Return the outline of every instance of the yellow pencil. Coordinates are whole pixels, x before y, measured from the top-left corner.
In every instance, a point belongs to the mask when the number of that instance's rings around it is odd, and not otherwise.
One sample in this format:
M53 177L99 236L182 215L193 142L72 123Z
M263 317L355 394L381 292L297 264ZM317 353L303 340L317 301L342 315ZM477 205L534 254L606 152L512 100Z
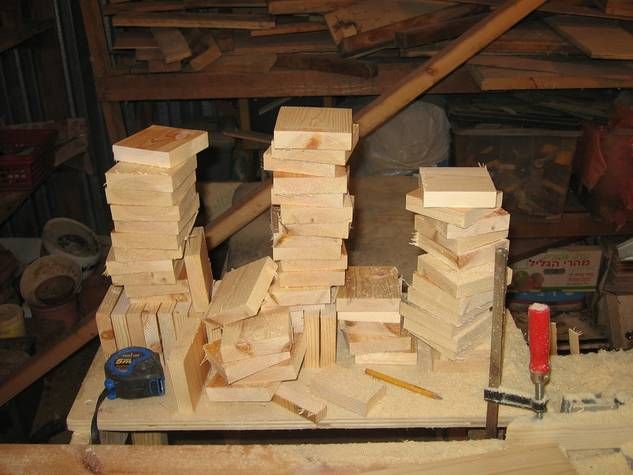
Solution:
M443 399L440 395L434 392L413 384L404 381L399 379L377 371L367 368L365 370L365 374L394 385L425 396L431 398L439 400Z

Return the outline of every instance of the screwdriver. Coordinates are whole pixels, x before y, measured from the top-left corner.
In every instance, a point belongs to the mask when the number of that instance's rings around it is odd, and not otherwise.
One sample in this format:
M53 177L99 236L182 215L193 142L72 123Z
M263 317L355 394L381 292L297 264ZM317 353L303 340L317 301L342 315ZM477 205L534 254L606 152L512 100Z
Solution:
M532 303L528 309L528 336L530 355L530 362L529 366L531 379L535 386L535 401L543 401L545 397L545 386L549 380L550 372L550 363L549 359L550 343L550 310L549 306L539 303ZM542 419L544 410L537 410L537 417Z

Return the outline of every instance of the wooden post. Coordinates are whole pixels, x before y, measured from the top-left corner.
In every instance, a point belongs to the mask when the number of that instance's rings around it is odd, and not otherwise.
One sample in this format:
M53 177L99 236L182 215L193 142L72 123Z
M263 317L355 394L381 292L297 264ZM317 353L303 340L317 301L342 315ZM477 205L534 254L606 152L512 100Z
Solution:
M318 309L314 310L304 310L304 336L306 339L307 348L304 360L304 368L319 368L320 364L320 312Z
M579 338L582 332L573 328L568 329L569 343L570 354L580 354L580 345Z
M357 113L353 120L360 125L360 137L367 136L379 126L391 118L420 95L425 92L509 29L515 24L543 4L545 0L508 0L504 5L494 11L425 63L407 75Z
M558 351L557 346L557 326L556 322L550 322L550 355L557 355Z

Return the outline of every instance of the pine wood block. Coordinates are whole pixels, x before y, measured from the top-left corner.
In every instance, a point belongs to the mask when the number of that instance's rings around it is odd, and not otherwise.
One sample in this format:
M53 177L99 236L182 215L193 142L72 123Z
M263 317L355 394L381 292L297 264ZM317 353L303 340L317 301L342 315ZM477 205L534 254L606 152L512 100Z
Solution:
M113 149L115 161L133 163L165 168L173 168L195 156L196 154L209 146L208 135L206 131L182 129L156 125L153 125L114 144Z
M269 289L269 293L275 303L282 306L290 306L306 304L329 304L331 301L331 289L329 286L323 287L311 287L289 288L281 287L275 279Z
M191 301L180 301L175 303L173 310L172 316L176 333L176 341L180 341L184 337L186 337L186 333L183 333L186 328L186 321L190 318L191 314Z
M193 53L194 57L189 62L188 66L193 71L199 71L204 69L205 67L214 62L222 56L222 52L215 39L211 33L209 33L204 35L194 47Z
M283 225L283 228L286 234L290 236L306 236L325 237L341 239L347 239L349 236L350 226L350 222L340 221L342 222L326 223L302 224L295 224Z
M487 169L483 167L421 167L420 172L420 180L424 207L463 208L494 208L496 204L496 190Z
M148 296L140 298L138 297L129 297L130 303L160 303L158 304L167 303L177 303L190 300L190 297L188 293L180 293L178 294L169 294L154 296Z
M304 312L304 337L306 340L306 352L304 362L304 366L307 368L319 368L320 362L320 310L308 310Z
M379 352L358 354L354 356L356 365L396 365L417 366L417 353L409 348L409 351Z
M416 337L413 337L414 343L416 348L417 356L417 366L420 371L424 373L432 372L433 368L433 353L435 350L423 341Z
M341 248L341 256L336 259L312 260L314 259L301 259L279 260L279 270L280 272L321 270L325 271L334 270L345 270L348 266L348 256L344 242Z
M277 270L277 266L268 256L228 272L223 278L212 300L206 318L223 325L256 315L259 310Z
M298 376L306 351L306 340L303 333L295 333L293 337L293 346L290 353L290 360L272 366L241 380L240 383L249 384L260 384L281 381L295 380Z
M348 190L348 169L337 169L335 177L315 177L307 175L279 172L273 172L273 186L276 194L285 195L308 194L345 194Z
M352 110L340 108L310 107L291 107L285 106L280 108L275 126L273 140L278 147L288 149L336 150L351 151L353 142L352 123Z
M284 382L277 388L272 400L277 404L300 416L313 422L317 423L326 416L327 410L327 406L324 401L313 396L310 392L307 386L300 382L296 381Z
M340 270L338 271L302 271L278 272L277 279L280 286L288 288L307 287L334 286L340 286L344 284L345 280L345 270Z
M185 228L191 220L195 221L198 211L199 203L192 199L183 212L183 217L178 221L114 221L114 231L124 233L150 233L174 235L180 234Z
M354 197L350 195L344 195L344 206L340 208L334 208L286 205L281 207L281 221L282 225L302 224L329 223L344 222L350 224L353 218Z
M314 395L359 415L366 416L371 409L386 393L386 387L373 379L356 371L343 368L337 365L323 370L313 377L310 382L310 389Z
M277 194L273 185L271 192L271 205L287 205L291 206L312 207L343 208L345 193L332 193L328 194L324 193L318 194Z
M450 294L454 297L458 298L467 297L479 293L490 291L493 287L493 269L488 265L479 266L468 269L457 271L447 266L441 261L431 254L426 254L419 257L418 271L427 277L430 281ZM511 282L511 269L507 267L507 283Z
M231 384L274 365L280 363L290 360L290 352L286 351L279 353L265 355L255 356L245 359L229 362L223 361L220 349L221 341L218 340L204 345L204 350L207 359L211 364L213 368L217 371L228 384Z
M485 342L477 347L467 351L462 356L452 360L445 357L438 351L432 349L432 371L443 373L488 373L490 365L490 342Z
M487 308L474 315L469 319L465 319L457 324L437 317L422 307L418 307L408 302L401 302L400 308L400 312L404 319L408 319L414 321L419 325L427 328L436 333L447 337L452 338L459 334L467 326L471 324L475 319L486 318L492 314L491 308Z
M118 185L114 185L106 186L105 190L107 203L111 205L115 204L120 205L140 205L167 206L176 205L186 197L190 190L196 184L196 177L195 173L191 173L178 187L174 192L167 192L148 190L138 190Z
M290 160L275 158L272 153L270 146L263 154L263 168L269 171L282 172L314 176L325 177L335 177L345 171L343 166L324 163L309 162L294 160Z
M176 303L174 302L163 302L165 303L160 303L157 312L157 317L164 354L167 354L174 346L176 342L176 328L174 322L173 314Z
M457 208L439 207L433 208L425 206L421 190L419 188L406 194L406 209L412 212L452 224L459 227L466 228L473 225L480 219L490 214L493 210L501 207L503 195L502 192L497 192L495 205L489 209L485 208Z
M337 238L331 238L307 236L283 236L273 243L273 260L292 260L299 259L303 260L310 259L318 260L322 259L327 260L335 260L340 258L342 254L342 240Z
M394 323L399 324L401 320L399 311L337 311L338 319L343 321L364 322Z
M420 215L415 217L417 222L419 219L435 229L444 239L456 239L509 230L510 214L502 208L495 208L468 227L464 228L436 219Z
M206 394L208 399L213 402L267 402L271 401L280 384L279 382L266 383L262 384L243 384L241 381L230 385L228 385L221 375L215 372L210 378L208 383L205 388Z
M351 266L346 270L345 285L337 291L336 304L337 311L352 312L359 312L366 311L377 312L381 311L390 312L397 311L401 297L399 276L396 268L392 266Z
M152 206L112 205L110 208L113 220L120 221L140 221L177 222L186 217L189 209L191 208L193 202L197 207L199 204L199 196L195 191L195 187L191 187L190 191L187 193L187 197L177 205L169 206Z
M174 260L176 269L175 270L163 272L159 271L133 273L117 274L114 275L108 272L112 280L113 284L122 286L129 285L160 284L175 284L177 281L177 275L180 275L184 266L183 260Z
M229 362L247 359L253 356L281 353L290 350L292 343L292 331L289 312L287 308L283 307L265 312L261 311L255 316L225 325L223 329L220 350L223 361Z
M337 318L335 306L333 303L325 306L320 312L320 361L319 366L322 368L326 368L332 366L336 363L337 335Z
M172 273L174 278L178 275L179 265L181 265L182 261L168 259L157 261L131 262L121 262L116 260L115 251L111 248L106 258L106 267L108 274L113 275L137 274L145 272L159 272Z
M211 342L221 339L222 335L222 327L215 323L207 320L203 320L205 327L206 332L208 341Z
M201 321L197 319L187 319L182 328L182 335L166 357L166 364L172 383L171 389L176 399L178 411L182 413L193 413L200 399L210 368L209 362L205 360L205 353L203 348L206 342L206 335Z
M147 303L144 308L142 314L142 324L145 342L145 346L151 350L159 354L163 353L161 338L157 317L157 313L161 304L157 303Z
M148 233L129 233L111 232L112 246L119 249L123 248L132 249L151 249L180 250L184 248L185 240L193 228L195 216L193 216L179 235L172 235Z
M118 162L110 169L105 174L107 186L115 188L119 190L123 189L143 191L151 191L169 193L175 192L195 171L197 164L196 157L192 157L191 160L185 160L179 165L173 168L162 168L154 166L136 164L132 163Z
M115 248L111 248L116 261L122 263L132 263L141 264L144 262L153 262L157 261L178 260L182 259L184 254L184 247L177 249L145 249L123 248Z
M177 62L190 57L193 56L188 43L182 32L177 28L152 28L151 33L163 56L165 63L172 63Z
M104 297L95 314L95 321L96 323L102 350L106 359L113 353L117 351L116 341L111 319L111 314L119 299L123 289L122 287L110 285Z
M294 333L303 333L304 329L304 324L303 309L297 309L293 310L288 306L291 320L291 326Z
M341 150L330 150L298 149L294 149L278 147L273 139L271 146L271 152L274 157L280 159L331 164L345 166L347 162L358 142L359 138L359 128L358 124L353 124L352 129L352 150L347 151Z
M130 306L130 302L125 288L121 293L117 302L112 310L110 317L116 343L118 349L122 349L130 346L131 344L127 325L126 314Z
M421 273L414 272L412 285L408 287L407 300L410 302L443 319L457 324L464 321L488 308L492 306L493 291L491 290L475 294L467 297L457 298L447 292L433 283Z
M400 326L397 324L387 324L372 322L354 322L344 321L342 328L350 354L355 355L370 353L395 352L409 351L411 348L411 337L407 335L400 335Z
M128 285L125 287L128 297L133 298L142 298L154 296L160 296L176 294L189 294L189 286L186 278L178 279L175 284L145 285Z
M184 259L191 297L194 310L200 312L206 311L210 303L213 284L213 276L203 227L195 227L192 232L187 241L184 252Z
M128 309L126 315L126 319L130 340L131 346L136 346L145 347L146 345L144 332L142 318L142 313L145 307L145 303L132 303Z
M411 243L417 247L438 258L448 266L454 269L459 270L485 265L494 266L495 253L498 248L502 248L509 249L509 241L506 239L497 240L461 254L456 253L433 240L421 234L416 232L412 237Z

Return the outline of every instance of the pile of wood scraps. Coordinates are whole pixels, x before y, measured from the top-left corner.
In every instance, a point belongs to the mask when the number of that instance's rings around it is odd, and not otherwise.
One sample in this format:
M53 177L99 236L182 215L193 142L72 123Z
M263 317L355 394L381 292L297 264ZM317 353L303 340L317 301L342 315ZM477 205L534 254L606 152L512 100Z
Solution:
M404 327L422 341L418 346L418 352L422 344L428 345L433 361L433 369L437 371L484 371L489 368L490 338L495 250L501 247L508 249L509 214L501 208L502 194L496 190L486 168L420 168L420 188L409 193L406 198L406 209L415 213L415 230L411 243L427 252L418 258L418 268L409 287L406 300L401 303L400 310L404 318Z

